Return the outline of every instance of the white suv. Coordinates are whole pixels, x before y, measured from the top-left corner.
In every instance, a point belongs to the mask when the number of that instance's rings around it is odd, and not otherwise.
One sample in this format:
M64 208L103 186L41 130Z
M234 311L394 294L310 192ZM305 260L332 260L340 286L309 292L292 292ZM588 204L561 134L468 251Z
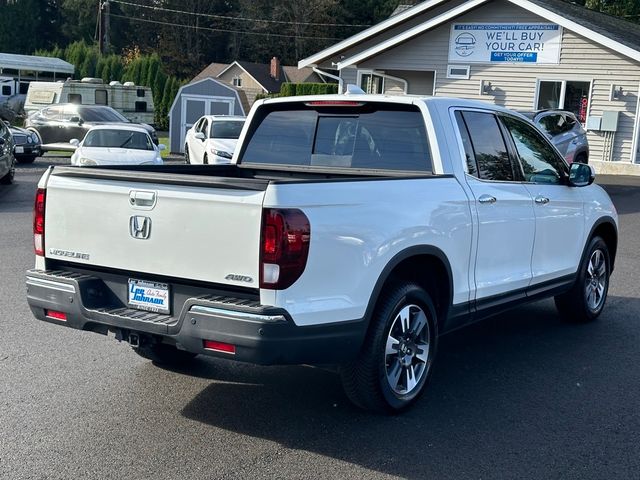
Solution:
M47 170L39 185L34 223L37 268L27 273L29 305L38 319L73 328L104 333L111 329L144 357L166 364L204 355L254 363L338 365L347 394L358 406L375 411L398 411L410 406L424 390L434 366L439 335L518 305L551 296L565 318L584 322L596 319L603 310L617 247L617 214L606 192L596 184L591 166L574 162L570 167L547 138L524 117L496 106L470 100L369 95L327 96L258 100L249 116L232 165L193 166L179 165L81 169L55 166ZM87 222L87 211L106 221Z
M238 116L208 115L200 118L186 134L185 145L185 163L190 164L226 164L230 163L241 131L245 121L245 117Z

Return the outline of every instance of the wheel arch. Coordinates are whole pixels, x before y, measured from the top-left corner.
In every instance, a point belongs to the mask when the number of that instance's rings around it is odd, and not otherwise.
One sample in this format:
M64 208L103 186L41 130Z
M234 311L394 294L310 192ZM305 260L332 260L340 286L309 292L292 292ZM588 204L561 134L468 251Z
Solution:
M370 322L381 294L386 286L390 283L402 280L415 282L429 292L436 305L439 331L441 331L453 300L453 277L450 263L444 252L437 247L429 245L421 245L408 248L396 254L387 264L378 278L371 295L365 312L366 328L370 328ZM430 275L420 274L423 272L430 272Z
M602 217L595 222L591 229L587 242L584 247L583 258L586 253L586 249L588 246L590 240L595 236L600 236L606 243L609 251L611 272L613 272L615 264L615 259L617 251L618 239L618 231L614 219L608 216Z

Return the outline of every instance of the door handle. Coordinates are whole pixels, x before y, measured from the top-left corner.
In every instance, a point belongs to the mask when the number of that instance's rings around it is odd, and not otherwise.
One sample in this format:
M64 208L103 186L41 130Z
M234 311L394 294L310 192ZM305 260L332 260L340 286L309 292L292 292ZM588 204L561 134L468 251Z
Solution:
M537 196L536 198L535 196L535 202L538 204L544 205L550 202L549 198L541 196Z
M495 197L491 196L492 195L482 194L478 199L479 202L483 204L492 204L496 202L497 201Z

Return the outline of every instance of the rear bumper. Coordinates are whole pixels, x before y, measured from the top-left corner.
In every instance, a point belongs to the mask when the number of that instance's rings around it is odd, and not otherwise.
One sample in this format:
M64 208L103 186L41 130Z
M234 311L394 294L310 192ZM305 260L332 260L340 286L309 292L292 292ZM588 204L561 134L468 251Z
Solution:
M251 300L222 296L216 291L204 295L201 289L193 289L193 296L188 295L189 287L175 286L173 295L182 297L180 311L171 316L126 308L119 299L120 292L114 279L74 272L29 270L26 277L28 303L35 317L40 320L72 328L105 334L114 330L118 337L127 340L133 333L147 341L167 343L189 352L265 365L288 364L337 364L353 359L359 351L365 332L365 321L341 322L327 325L307 327L296 326L286 310L262 305ZM235 345L235 354L204 349L204 339ZM47 316L47 310L66 313L66 321Z

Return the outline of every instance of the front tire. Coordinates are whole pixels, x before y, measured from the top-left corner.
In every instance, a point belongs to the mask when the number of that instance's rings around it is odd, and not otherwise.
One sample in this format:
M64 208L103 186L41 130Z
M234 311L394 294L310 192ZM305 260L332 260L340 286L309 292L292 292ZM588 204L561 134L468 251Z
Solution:
M189 149L188 145L185 145L185 155L184 153L185 159L185 164L191 164L190 160Z
M206 153L205 153L203 157L203 164L206 165L208 164L208 157Z
M577 163L581 163L588 164L588 157L586 153L582 152L575 157L574 161Z
M341 367L340 372L345 393L354 404L366 410L383 413L395 413L406 409L412 405L424 391L432 372L432 365L436 355L438 337L436 309L432 299L426 291L414 283L403 283L390 286L382 295L372 317L370 327L359 355L354 361Z
M159 365L168 366L178 366L183 365L194 359L197 355L197 354L177 349L175 346L161 343L144 343L138 347L133 347L133 350L140 356L146 359L150 360Z
M562 317L570 321L584 323L595 320L603 310L607 298L611 265L608 247L601 237L596 236L590 241L584 258L578 271L576 282L570 291L555 297L555 304Z

